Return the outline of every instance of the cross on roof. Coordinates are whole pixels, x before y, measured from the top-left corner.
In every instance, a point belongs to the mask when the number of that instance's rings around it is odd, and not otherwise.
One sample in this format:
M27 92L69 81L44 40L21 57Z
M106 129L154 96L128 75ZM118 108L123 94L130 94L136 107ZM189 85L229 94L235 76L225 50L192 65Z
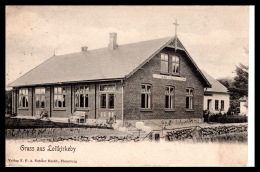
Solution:
M175 19L175 23L172 24L175 25L175 37L177 34L177 26L179 26L178 22L177 24L177 19Z
M177 49L177 26L179 26L178 22L177 24L177 19L175 19L175 23L172 24L175 25L175 53Z

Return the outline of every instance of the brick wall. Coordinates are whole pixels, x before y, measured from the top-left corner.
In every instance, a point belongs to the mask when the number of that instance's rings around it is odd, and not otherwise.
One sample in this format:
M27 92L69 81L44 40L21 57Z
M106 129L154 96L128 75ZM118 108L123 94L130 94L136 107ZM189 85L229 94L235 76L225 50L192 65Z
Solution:
M55 118L70 118L74 111L84 111L89 119L107 119L107 117L101 117L100 114L101 111L109 112L113 112L116 116L118 120L122 118L122 86L120 82L102 82L98 83L82 83L76 84L58 85L66 87L65 108L54 108L54 86L41 86L33 87L29 88L29 96L28 108L18 108L18 115L27 116L36 116L36 110L35 95L35 88L45 87L45 110L47 110L50 117ZM114 93L115 95L114 110L100 110L100 97L99 86L102 84L107 84L111 83L116 85L116 89ZM75 85L89 85L89 93L88 97L89 101L89 107L85 108L75 108ZM19 91L16 91L14 99L14 104L17 103L18 105L18 96ZM94 104L96 100L96 105Z
M137 120L140 119L165 119L188 118L202 118L203 114L203 99L204 89L201 79L196 72L196 70L188 59L185 53L178 51L175 53L173 49L165 48L160 52L165 53L172 55L180 55L180 77L185 77L187 81L178 81L174 80L162 79L153 78L152 74L160 74L160 53L153 58L134 74L126 80L125 84L124 93L125 93L124 100L124 109L125 119ZM152 85L152 110L145 112L141 111L141 84L147 83ZM165 87L169 85L175 87L175 111L165 111ZM190 87L194 88L194 111L186 111L185 107L186 103L186 87Z

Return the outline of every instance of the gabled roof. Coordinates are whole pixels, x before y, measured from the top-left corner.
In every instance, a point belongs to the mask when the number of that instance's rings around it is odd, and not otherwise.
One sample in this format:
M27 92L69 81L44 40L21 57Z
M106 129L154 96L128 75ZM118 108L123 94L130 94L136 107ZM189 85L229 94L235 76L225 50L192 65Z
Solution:
M117 49L113 50L109 50L107 47L99 49L91 50L84 52L80 52L69 54L64 55L54 56L50 58L41 64L25 74L10 84L8 85L12 87L35 85L76 82L85 81L99 80L118 79L123 79L129 77L141 67L155 55L165 47L169 45L174 41L175 37L168 37L157 39L122 45L119 45ZM206 84L205 85L209 87L210 85L205 77L191 58L180 42L177 37L178 43L178 47L186 52L189 58L197 69L204 80Z
M215 79L205 71L204 70L200 70L203 72L204 76L205 76L212 86L211 88L207 88L206 92L213 92L224 93L228 93L228 92L227 88L218 81Z

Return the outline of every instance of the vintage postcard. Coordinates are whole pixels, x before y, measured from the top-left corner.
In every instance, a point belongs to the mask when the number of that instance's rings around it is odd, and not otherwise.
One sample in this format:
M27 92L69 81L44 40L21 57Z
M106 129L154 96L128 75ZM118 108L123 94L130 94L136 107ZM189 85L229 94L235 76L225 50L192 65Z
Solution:
M250 6L245 6L6 6L6 80L5 105L6 166L12 167L17 166L95 166L142 166L146 167L179 166L248 166L248 158L250 118L254 115L248 111L250 107L248 90L249 56L250 52L249 39L249 23Z

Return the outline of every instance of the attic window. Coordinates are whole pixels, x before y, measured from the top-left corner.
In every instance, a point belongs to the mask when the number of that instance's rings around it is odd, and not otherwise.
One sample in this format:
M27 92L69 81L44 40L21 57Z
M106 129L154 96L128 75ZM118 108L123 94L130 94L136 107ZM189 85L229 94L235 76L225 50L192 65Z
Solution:
M166 54L162 53L161 56L161 72L164 73L168 73L169 71L169 61L168 54Z
M172 56L172 73L179 73L179 57L177 56Z

